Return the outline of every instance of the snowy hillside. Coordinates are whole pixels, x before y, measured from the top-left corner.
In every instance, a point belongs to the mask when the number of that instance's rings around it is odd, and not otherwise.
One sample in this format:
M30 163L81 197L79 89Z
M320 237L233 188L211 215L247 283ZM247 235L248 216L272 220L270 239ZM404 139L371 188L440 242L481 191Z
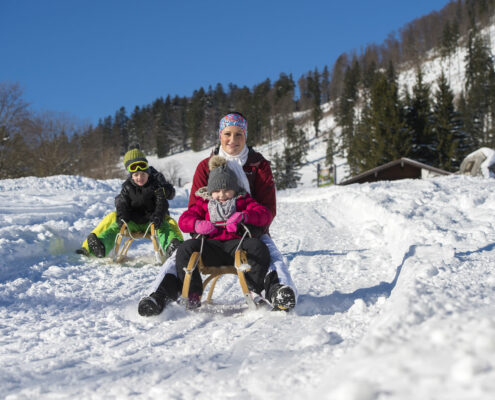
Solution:
M464 89L465 83L465 59L468 51L464 47L460 47L448 58L443 59L436 54L436 52L432 52L431 59L422 64L421 68L424 75L424 82L433 85L433 88L436 89L436 82L443 71L453 91L456 95L460 94ZM401 88L406 88L410 91L416 80L416 68L404 69L399 75L399 84ZM482 30L481 35L488 40L492 54L495 54L495 25L491 25Z
M174 303L158 317L142 318L137 313L137 304L159 271L152 263L151 243L141 242L130 248L131 261L122 266L73 254L93 226L113 207L113 198L120 186L119 180L99 181L77 177L58 176L42 179L0 180L0 397L7 399L286 399L319 398L341 400L391 399L493 399L495 385L495 180L451 176L432 180L387 182L320 189L306 188L278 193L278 214L271 229L275 241L290 263L290 270L301 295L294 313L247 312L234 277L222 278L216 290L216 305L202 307L199 312L187 312ZM181 189L172 204L172 214L176 219L186 206L187 190Z

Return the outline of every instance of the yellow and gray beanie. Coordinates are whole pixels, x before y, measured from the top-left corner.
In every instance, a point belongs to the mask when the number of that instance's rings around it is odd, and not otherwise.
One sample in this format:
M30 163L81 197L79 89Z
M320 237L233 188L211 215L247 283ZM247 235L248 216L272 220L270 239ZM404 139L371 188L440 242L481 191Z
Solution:
M139 148L135 148L128 151L124 156L123 162L126 169L131 174L138 171L143 171L149 174L148 160L147 160L145 155ZM133 166L138 168L132 168Z

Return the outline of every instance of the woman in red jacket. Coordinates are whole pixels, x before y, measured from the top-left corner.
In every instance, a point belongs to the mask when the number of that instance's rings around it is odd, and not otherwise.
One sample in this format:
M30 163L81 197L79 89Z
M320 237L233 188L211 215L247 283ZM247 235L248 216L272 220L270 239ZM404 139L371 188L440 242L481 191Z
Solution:
M274 219L276 212L276 190L270 164L262 155L246 145L248 131L246 119L240 113L234 112L226 115L220 120L219 129L220 146L207 158L200 162L194 174L189 203L189 208L197 202L195 194L198 189L207 185L210 171L208 165L209 158L217 154L227 159L228 165L235 173L238 179L238 184L258 202L270 210ZM267 226L264 233L259 239L268 247L270 254L270 265L264 282L265 290L265 298L277 309L290 310L295 306L297 294L288 270L287 263L269 235ZM159 275L152 285L151 290L152 294L142 299L138 309L139 313L146 316L159 314L163 308L163 304L157 303L153 295L166 281L170 289L174 287L173 278L177 275L174 255L166 261Z

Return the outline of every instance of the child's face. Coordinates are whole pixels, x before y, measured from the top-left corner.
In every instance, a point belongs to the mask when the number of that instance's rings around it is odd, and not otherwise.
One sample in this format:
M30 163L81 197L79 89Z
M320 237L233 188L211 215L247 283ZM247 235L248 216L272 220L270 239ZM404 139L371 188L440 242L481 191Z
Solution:
M132 179L135 184L139 186L142 186L146 184L148 180L148 176L149 177L147 173L142 171L139 171L132 174Z
M211 193L213 199L218 201L223 202L227 201L231 199L235 196L235 191L231 189L222 189Z
M222 148L228 155L234 156L240 153L243 149L246 143L246 138L244 132L242 128L238 126L226 126L222 131L220 135L220 140Z

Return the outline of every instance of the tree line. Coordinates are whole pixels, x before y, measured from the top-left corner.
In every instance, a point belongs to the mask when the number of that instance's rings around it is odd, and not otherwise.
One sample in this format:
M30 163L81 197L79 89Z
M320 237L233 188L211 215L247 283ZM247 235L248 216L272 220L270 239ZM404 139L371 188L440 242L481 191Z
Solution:
M0 179L32 175L76 174L97 178L119 177L118 160L130 146L138 143L146 153L163 157L186 150L201 150L217 143L217 125L221 116L231 110L242 112L249 120L248 145L258 145L282 138L286 144L283 154L277 155L278 175L281 183L288 176L296 176L303 156L296 150L305 148L305 132L297 126L309 119L316 135L328 136L327 160L330 164L337 150L346 153L353 171L358 171L395 156L409 156L448 169L455 168L464 153L479 144L491 144L491 86L478 83L494 72L487 61L491 56L486 50L487 44L478 31L490 23L495 9L495 0L456 0L449 3L441 10L415 20L390 35L381 45L369 44L358 55L355 51L340 55L332 67L315 68L296 79L282 72L274 82L268 79L250 88L233 85L197 89L191 96L158 98L148 105L136 107L130 112L122 107L113 114L101 119L96 126L84 126L68 116L54 113L34 113L23 99L21 86L16 83L0 82ZM433 88L423 84L420 71L413 92L402 98L397 87L395 66L406 68L419 65L437 48L447 60L460 45L469 47L471 54L465 90L460 98L448 112L450 116L432 126L433 108L450 102L452 96L447 81ZM343 143L338 147L330 132L321 132L320 122L323 117L322 104L333 101L343 136ZM451 150L444 136L453 137L465 146ZM385 128L378 114L382 97L387 104L381 111L389 120ZM304 120L293 120L294 111L306 111ZM377 147L377 155L365 157L370 152L362 149ZM435 149L442 149L433 162L430 154ZM438 109L435 119L441 119ZM434 134L438 138L431 144ZM384 145L392 143L393 149ZM440 134L447 129L448 135Z
M391 61L385 70L372 63L364 69L357 60L345 71L342 93L337 102L336 115L338 123L342 130L342 151L346 154L351 173L355 174L402 157L409 157L426 164L450 171L456 171L467 154L480 147L495 147L495 74L494 63L488 39L483 36L475 23L468 34L465 60L465 85L457 99L450 87L445 72L441 74L433 85L425 84L421 68L417 68L415 85L401 94L397 82L397 74ZM458 40L446 41L454 46L450 50L443 48L443 57L447 57L458 44Z

